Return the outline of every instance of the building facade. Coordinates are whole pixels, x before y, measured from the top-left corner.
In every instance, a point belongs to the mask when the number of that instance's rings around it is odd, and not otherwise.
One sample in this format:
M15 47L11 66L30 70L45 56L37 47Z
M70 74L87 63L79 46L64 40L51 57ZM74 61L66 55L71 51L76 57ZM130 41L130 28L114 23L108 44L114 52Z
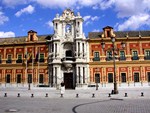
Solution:
M37 32L31 30L27 33L29 34L25 37L5 38L1 38L0 41L0 85L5 87L9 87L13 86L16 87L20 87L24 86L28 87L28 85L35 87L39 85L49 85L49 79L47 67L48 45L47 47L46 42L46 36L37 36Z
M114 49L115 60L115 64L116 80L118 84L118 87L139 86L149 86L150 84L150 35L150 31L130 31L124 32L120 31L114 32L112 27L108 26L104 28L102 32L90 32L88 41L89 43L89 58L90 78L90 84L93 84L98 83L100 87L111 87L113 86L114 78L114 73L113 50ZM111 37L115 37L115 39L114 48L111 39ZM121 45L121 44L123 43L126 45L123 49ZM102 47L103 44L105 44L105 47Z
M65 84L66 89L74 89L78 87L82 87L88 84L89 77L88 54L88 45L86 37L84 36L83 29L83 20L79 13L78 12L75 16L74 12L69 9L65 9L62 15L56 14L56 16L53 21L54 31L54 33L52 37L48 37L49 53L49 59L48 64L49 69L50 83L52 87L59 87L61 82L64 82Z

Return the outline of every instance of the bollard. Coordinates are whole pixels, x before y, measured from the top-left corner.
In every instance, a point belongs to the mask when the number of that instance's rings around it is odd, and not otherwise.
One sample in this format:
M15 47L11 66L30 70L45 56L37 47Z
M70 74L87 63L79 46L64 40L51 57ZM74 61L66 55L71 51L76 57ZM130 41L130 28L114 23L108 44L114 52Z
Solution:
M127 93L125 93L125 97L128 97Z
M144 94L145 93L141 92L141 96L144 96Z
M17 97L20 97L20 93L19 92Z
M111 94L109 92L108 97L111 97Z
M34 94L31 94L32 99L34 96Z
M47 92L45 97L48 97L48 93Z
M76 98L80 97L79 96L79 94L76 94Z
M4 97L7 97L7 93L4 93Z
M96 97L95 96L94 92L92 95L92 98Z
M60 97L61 97L62 99L63 95L62 93Z

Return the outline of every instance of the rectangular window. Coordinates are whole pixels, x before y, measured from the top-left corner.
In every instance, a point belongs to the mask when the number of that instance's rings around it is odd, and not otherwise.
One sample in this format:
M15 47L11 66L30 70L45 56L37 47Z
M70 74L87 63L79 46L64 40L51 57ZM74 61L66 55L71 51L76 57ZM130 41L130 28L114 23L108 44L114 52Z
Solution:
M139 82L139 73L134 73L134 82Z
M100 75L101 74L97 73L95 75L95 83L100 83Z
M42 84L44 83L44 78L43 74L40 74L39 77L39 83Z
M149 83L150 81L150 72L147 72L147 77Z
M150 60L150 50L145 50L145 60Z
M126 73L121 73L121 82L126 82Z
M11 59L12 55L8 55L7 58L6 64L7 63L11 63L12 61L12 57Z
M0 55L0 63L2 63L2 55Z
M7 74L6 77L6 83L10 83L10 74Z
M18 58L16 62L17 63L22 63L22 55L20 54L18 54L18 57L16 58Z
M18 74L17 77L17 83L21 83L21 74Z
M93 61L100 61L99 54L99 52L94 52L94 56Z
M85 67L83 67L83 83L85 83Z
M132 60L139 60L138 55L138 51L132 51Z
M44 53L40 53L40 62L44 62Z
M120 51L120 60L126 60L125 56L125 52L124 51Z
M107 51L106 56L107 54L106 60L109 61L113 59L112 55L112 51Z
M28 83L32 83L32 74L28 74Z
M108 83L113 83L113 73L108 73Z
M81 83L81 82L80 75L81 77L80 72L80 67L78 67L78 73L79 79L79 83Z

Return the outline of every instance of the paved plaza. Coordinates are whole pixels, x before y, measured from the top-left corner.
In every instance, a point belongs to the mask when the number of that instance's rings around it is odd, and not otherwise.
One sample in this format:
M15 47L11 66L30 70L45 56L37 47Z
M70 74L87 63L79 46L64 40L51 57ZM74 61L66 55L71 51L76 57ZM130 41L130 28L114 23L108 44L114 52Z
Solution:
M100 88L96 91L95 88L84 89L70 90L66 90L62 98L59 90L48 88L33 88L29 91L28 88L22 88L18 87L20 88L0 88L0 113L7 113L11 112L22 113L149 113L150 109L150 97L149 95L150 91L150 87L144 87L146 88L141 87L131 88L119 88L119 94L115 95L111 95L111 97L109 97L109 93L111 92L112 88ZM127 97L125 97L125 93L127 93ZM143 96L141 96L141 91L143 94ZM18 93L20 94L18 98ZM5 95L7 92L7 96ZM77 96L78 93L78 98Z

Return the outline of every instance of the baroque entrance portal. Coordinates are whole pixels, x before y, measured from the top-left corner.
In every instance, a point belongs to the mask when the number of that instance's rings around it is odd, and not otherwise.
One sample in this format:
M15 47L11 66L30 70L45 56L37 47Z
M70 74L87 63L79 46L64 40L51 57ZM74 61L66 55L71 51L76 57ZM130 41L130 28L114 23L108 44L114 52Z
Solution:
M74 89L73 84L73 73L64 73L64 80L65 88L68 89Z

